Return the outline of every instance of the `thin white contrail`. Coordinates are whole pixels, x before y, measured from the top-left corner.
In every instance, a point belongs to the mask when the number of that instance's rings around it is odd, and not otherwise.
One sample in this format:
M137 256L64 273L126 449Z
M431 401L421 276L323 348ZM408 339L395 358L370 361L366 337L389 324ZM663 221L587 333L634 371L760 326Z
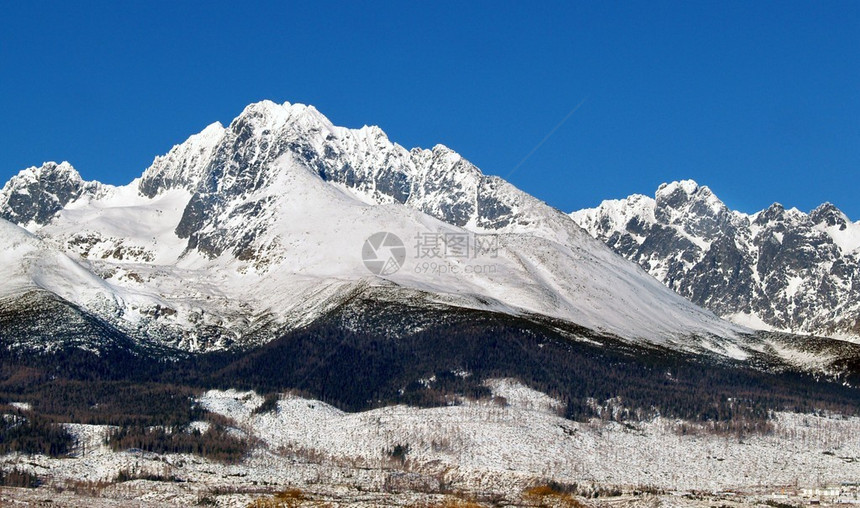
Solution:
M588 97L586 97L565 116L542 140L503 178L508 181L512 175L547 141L583 104L587 101Z

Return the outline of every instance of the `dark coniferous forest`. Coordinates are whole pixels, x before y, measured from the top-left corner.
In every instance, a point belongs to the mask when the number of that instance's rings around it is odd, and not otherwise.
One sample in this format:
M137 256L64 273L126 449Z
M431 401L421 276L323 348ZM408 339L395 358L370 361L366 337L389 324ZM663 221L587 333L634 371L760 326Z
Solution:
M70 422L117 425L120 429L108 438L112 446L158 451L190 451L231 462L243 454L243 445L224 438L228 422L219 421L206 432L190 432L188 423L213 417L193 402L203 390L214 388L248 389L267 395L272 407L276 393L291 392L321 400L351 412L392 404L432 407L492 396L484 380L509 376L565 402L564 417L580 421L595 417L634 422L659 415L710 423L715 432L766 432L771 411L860 413L860 393L843 383L850 378L818 379L798 371L760 368L628 343L567 324L478 311L446 308L419 311L404 304L383 304L354 301L353 306L255 349L194 355L163 349L160 355L140 351L119 336L96 354L83 349L67 348L39 354L4 351L0 368L0 403L27 402L31 411L16 410L26 424L7 420L0 432L0 450L61 455L72 449L71 438L53 423ZM376 317L358 328L350 318L357 310ZM165 431L146 430L155 425ZM399 330L418 329L407 334Z

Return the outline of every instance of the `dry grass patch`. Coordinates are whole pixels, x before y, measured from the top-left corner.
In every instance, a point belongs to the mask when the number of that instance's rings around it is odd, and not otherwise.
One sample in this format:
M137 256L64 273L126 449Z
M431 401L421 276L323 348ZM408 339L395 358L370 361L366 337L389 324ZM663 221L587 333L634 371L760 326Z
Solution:
M523 500L531 506L550 508L587 508L587 505L580 501L572 494L561 490L551 485L540 485L528 489L524 491L522 496Z

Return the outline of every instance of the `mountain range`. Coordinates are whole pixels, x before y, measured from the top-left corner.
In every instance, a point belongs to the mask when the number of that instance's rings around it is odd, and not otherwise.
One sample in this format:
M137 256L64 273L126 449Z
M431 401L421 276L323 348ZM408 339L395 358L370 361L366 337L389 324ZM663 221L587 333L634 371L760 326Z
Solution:
M607 200L595 208L574 212L570 216L594 237L603 241L619 254L637 263L646 271L685 298L734 322L755 328L834 337L855 341L860 340L860 223L853 222L833 204L825 203L807 213L775 203L766 209L750 215L729 209L709 188L688 180L661 185L653 198L638 194L619 200Z
M860 424L860 344L851 341L856 333L856 227L830 205L808 215L776 206L752 217L730 211L705 188L688 181L662 186L656 199L637 197L569 215L480 170L446 146L406 150L375 127L352 129L334 126L312 106L264 101L247 106L229 125L213 124L167 151L126 186L86 181L71 164L49 162L22 170L0 189L0 423L0 481L45 485L72 493L121 498L120 505L137 496L183 504L246 504L253 497L301 487L320 499L370 506L399 492L405 504L459 492L492 505L549 505L521 498L543 484L553 494L584 497L619 483L634 492L719 490L746 485L806 481L810 470L833 481L849 481L858 462L854 436Z

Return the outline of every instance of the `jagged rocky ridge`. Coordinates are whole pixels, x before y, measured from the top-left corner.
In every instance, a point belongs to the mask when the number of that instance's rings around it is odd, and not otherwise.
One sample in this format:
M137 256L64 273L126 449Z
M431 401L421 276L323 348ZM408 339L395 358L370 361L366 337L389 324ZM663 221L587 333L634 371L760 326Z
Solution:
M750 215L728 209L707 187L688 180L661 185L654 198L637 194L621 200L605 200L599 207L575 212L570 216L594 237L606 242L613 250L636 263L676 292L719 315L748 326L859 340L860 336L860 223L853 222L831 203L825 203L808 213L786 208L777 203L757 213Z

